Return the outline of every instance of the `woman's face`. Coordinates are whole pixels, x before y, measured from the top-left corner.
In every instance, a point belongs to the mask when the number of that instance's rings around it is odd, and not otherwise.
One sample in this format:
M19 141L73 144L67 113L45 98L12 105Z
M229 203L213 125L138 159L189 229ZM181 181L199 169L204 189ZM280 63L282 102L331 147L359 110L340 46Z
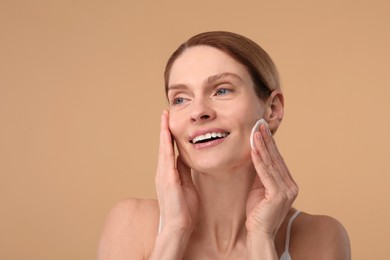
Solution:
M223 170L247 164L251 160L250 153L250 133L255 122L263 116L266 104L257 97L252 80L245 67L224 52L212 47L204 46L196 46L188 49L175 61L171 69L168 88L168 97L170 104L170 129L176 142L180 155L186 164L191 168L197 171L207 172L215 170Z

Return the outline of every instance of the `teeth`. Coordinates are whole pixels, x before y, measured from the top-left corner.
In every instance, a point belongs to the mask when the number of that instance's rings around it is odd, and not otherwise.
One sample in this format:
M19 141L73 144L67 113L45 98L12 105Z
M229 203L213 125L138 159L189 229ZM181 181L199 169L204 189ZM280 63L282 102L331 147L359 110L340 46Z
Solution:
M217 132L219 133L213 132L211 133L206 133L208 134L198 136L194 138L191 142L195 144L196 143L200 141L208 139L217 137L222 138L220 137L225 137L229 134L227 133L223 133Z

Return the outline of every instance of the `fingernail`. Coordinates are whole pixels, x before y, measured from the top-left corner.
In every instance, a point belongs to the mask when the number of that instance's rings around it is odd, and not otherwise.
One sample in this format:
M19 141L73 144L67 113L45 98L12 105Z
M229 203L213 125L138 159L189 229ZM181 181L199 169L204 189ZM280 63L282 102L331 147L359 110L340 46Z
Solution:
M268 126L266 126L266 129L269 136L272 136L272 134Z
M271 131L267 128L268 135L271 136L272 136L272 135Z

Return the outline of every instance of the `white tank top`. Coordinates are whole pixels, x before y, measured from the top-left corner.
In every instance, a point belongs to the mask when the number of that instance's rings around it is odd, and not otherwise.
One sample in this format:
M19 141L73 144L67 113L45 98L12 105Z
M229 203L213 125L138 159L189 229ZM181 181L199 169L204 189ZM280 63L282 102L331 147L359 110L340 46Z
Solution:
M291 217L288 222L287 230L286 233L285 246L285 250L282 255L281 254L280 260L292 260L292 259L289 252L290 241L292 224L296 217L299 215L300 211L298 209ZM158 232L159 233L160 233L162 228L162 224L161 215L160 217Z

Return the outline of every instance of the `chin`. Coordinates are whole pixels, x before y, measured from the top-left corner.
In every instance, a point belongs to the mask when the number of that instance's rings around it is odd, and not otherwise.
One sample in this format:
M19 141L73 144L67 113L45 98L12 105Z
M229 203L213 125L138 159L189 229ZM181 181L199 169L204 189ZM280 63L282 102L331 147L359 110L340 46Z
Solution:
M195 171L202 172L211 172L209 173L220 171L227 171L232 170L235 168L253 163L251 161L250 152L248 153L242 154L242 156L236 156L241 153L232 152L229 157L215 156L208 156L204 158L191 158L189 165L189 167Z

